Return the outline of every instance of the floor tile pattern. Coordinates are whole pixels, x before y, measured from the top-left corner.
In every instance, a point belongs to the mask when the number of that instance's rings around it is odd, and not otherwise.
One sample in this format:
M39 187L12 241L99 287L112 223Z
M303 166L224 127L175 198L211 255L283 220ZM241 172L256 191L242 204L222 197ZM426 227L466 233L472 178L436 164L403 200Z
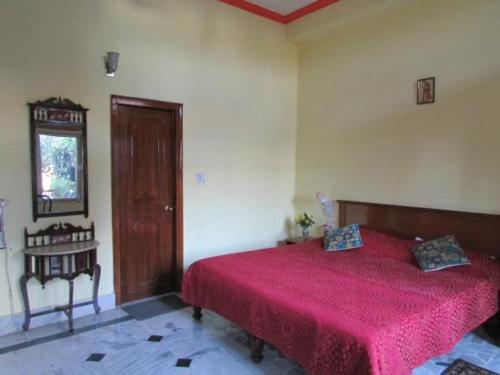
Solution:
M109 311L75 320L75 333L67 335L67 324L63 323L40 327L23 332L0 336L0 373L12 375L38 374L42 375L117 374L146 374L237 375L305 375L305 371L293 361L288 359L271 346L266 345L264 349L264 360L258 365L250 360L246 333L236 326L213 313L203 310L204 316L201 322L192 320L190 308L182 308L141 320L133 319L121 309ZM413 375L440 375L451 363L460 358L491 371L500 372L500 349L488 341L483 332L479 331L466 335L449 353L432 359L413 371ZM94 354L104 354L100 361L87 361ZM149 339L152 337L160 337L159 341Z

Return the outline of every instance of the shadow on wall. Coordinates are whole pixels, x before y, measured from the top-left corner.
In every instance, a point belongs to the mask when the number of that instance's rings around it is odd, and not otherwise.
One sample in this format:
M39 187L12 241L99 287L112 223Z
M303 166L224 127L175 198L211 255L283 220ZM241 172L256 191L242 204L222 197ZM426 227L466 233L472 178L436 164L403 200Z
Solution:
M296 226L294 222L294 218L286 218L285 223L285 230L287 234L287 237L293 237L297 235L297 231Z

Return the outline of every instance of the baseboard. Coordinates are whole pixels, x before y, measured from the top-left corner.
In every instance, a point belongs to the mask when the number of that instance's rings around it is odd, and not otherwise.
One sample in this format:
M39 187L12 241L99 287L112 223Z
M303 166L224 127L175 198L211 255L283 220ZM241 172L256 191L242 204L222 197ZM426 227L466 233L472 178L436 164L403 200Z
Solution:
M157 295L151 297L147 297L142 299L129 302L126 302L119 305L121 306L130 306L132 305L150 301L160 299L167 296L172 295L177 295L180 299L180 293L175 291L174 292L170 292Z
M15 332L23 331L22 326L24 322L24 312L14 315L12 323L9 325L11 318L9 315L0 317L0 335L4 335ZM29 329L50 324L61 322L67 322L67 318L63 311L46 314L32 318ZM99 296L99 305L102 311L110 310L115 308L115 293L107 295ZM92 304L83 306L73 309L73 317L77 318L95 313ZM51 307L46 307L32 310L32 313L48 310L56 306ZM91 299L84 299L86 300L75 301L75 304L83 302L91 301Z

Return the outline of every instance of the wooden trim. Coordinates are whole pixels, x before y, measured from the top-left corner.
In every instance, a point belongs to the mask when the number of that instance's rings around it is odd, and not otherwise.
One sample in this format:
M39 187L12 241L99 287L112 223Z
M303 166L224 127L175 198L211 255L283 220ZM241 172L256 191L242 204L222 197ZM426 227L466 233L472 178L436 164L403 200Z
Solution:
M120 251L121 247L120 240L119 205L118 198L115 192L119 183L119 178L116 164L118 147L115 143L115 139L114 135L118 125L118 109L119 105L136 107L158 109L172 112L174 114L175 138L175 174L176 178L175 187L175 229L174 233L175 243L176 290L180 290L182 284L183 268L183 130L183 105L179 103L172 103L149 99L144 99L131 97L111 95L111 142L112 164L112 209L113 231L113 251L114 273L114 284L116 300L117 305L121 304L123 300L121 289L121 274Z
M363 227L407 239L413 239L418 236L426 240L434 239L446 235L451 234L455 236L462 246L468 249L500 257L500 215L470 212L455 211L438 209L395 205L366 202L347 201L339 200L339 225L343 226L354 223L358 223Z
M83 179L84 179L82 188L83 192L84 217L87 218L89 217L89 193L88 184L89 186L88 179L88 150L87 139L88 141L87 132L87 111L83 111L83 116L82 139L81 138L83 148L82 151L82 160L81 160L83 167Z
M30 149L31 171L31 179L32 201L32 214L33 222L36 222L38 219L38 201L32 197L37 197L38 193L37 185L38 187L37 168L36 137L36 127L33 112L30 107L29 115L30 117Z
M285 15L260 6L246 0L217 0L219 1L233 6L257 15L283 24L287 24L321 9L332 4L339 2L341 0L318 0L295 11L289 14Z
M175 135L175 158L176 170L175 207L175 220L176 224L175 235L175 243L176 249L175 253L176 277L176 287L177 291L181 291L183 272L183 267L184 263L183 252L184 245L183 238L183 171L183 106L179 104L175 112L175 122L176 126Z

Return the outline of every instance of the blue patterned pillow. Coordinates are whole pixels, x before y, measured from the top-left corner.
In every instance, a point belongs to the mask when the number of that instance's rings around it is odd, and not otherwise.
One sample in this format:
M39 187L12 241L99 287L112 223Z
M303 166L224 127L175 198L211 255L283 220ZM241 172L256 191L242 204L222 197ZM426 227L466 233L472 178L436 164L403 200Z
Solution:
M328 251L342 251L350 249L362 247L363 244L358 224L354 224L339 228L325 228L324 245L324 249Z
M412 251L416 258L420 268L426 272L441 270L450 267L466 265L470 264L469 259L465 256L464 252L460 247L454 236L450 235L431 241L425 242L418 245L413 248Z

